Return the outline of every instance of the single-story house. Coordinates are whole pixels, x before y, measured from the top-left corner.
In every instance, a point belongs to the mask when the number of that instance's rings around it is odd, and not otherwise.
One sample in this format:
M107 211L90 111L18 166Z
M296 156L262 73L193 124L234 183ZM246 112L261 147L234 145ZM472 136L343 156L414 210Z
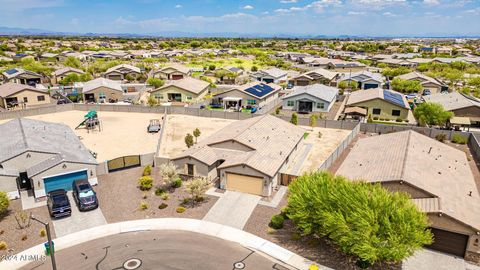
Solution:
M70 67L63 67L65 68L58 69L53 72L53 76L52 83L55 84L59 83L62 80L67 76L71 74L74 74L81 75L86 73L82 70Z
M235 122L225 127L203 141L186 150L181 154L172 159L183 175L206 177L213 181L219 179L219 188L249 193L262 196L270 196L274 188L280 184L282 173L295 159L303 144L304 129L268 114Z
M452 92L450 93L441 93L424 96L423 95L423 99L427 102L438 103L442 105L445 110L453 112L455 116L460 117L469 117L472 126L480 127L480 100L472 96L471 96L457 92Z
M367 67L364 64L357 62L346 61L338 59L334 59L322 57L306 57L301 59L300 58L300 63L305 64L312 67L316 67L339 72L343 72L347 71L352 72L356 72L364 70Z
M179 80L189 76L191 76L191 72L190 68L177 64L173 64L162 68L162 69L153 72L153 77L162 79L167 80Z
M140 68L127 64L121 64L108 69L105 73L104 77L111 80L122 81L127 79L127 77L131 77L135 79L141 75L141 71Z
M48 91L30 86L21 84L13 83L10 82L0 85L0 107L5 109L16 106L21 105L31 107L42 105L50 104L51 100Z
M320 84L314 84L312 85L304 86L300 86L294 87L292 92L283 97L283 109L296 111L301 113L320 112L329 112L331 108L335 102L339 91L338 88L333 87Z
M363 71L359 72L347 73L342 73L338 76L336 80L337 84L343 81L347 81L348 82L353 81L358 83L358 88L361 89L381 88L383 85L384 81L383 76L379 73L374 73L367 71Z
M5 82L9 82L28 85L34 86L37 84L41 83L43 76L34 72L22 69L23 68L14 68L5 71L2 73L3 81Z
M122 100L124 91L121 87L120 82L104 78L97 78L84 83L83 84L80 92L83 93L83 100L86 102L93 102L97 103L110 102L116 102Z
M346 107L359 107L367 110L367 116L370 115L375 119L395 120L400 119L403 121L407 120L410 109L409 105L404 95L398 92L391 90L387 90L378 88L352 92L347 98Z
M352 180L362 180L373 183L379 183L385 188L393 192L404 192L410 195L414 204L428 216L432 233L434 237L434 242L429 248L451 254L480 263L480 208L480 195L465 152L416 132L410 130L400 132L359 139L339 168L336 173Z
M290 84L294 86L304 86L317 83L321 83L326 85L330 85L332 81L336 79L338 77L338 73L337 72L333 72L322 68L318 68L301 74L295 77L290 80Z
M288 72L277 68L272 68L270 69L264 70L260 70L251 74L251 77L255 80L267 83L275 83L277 84L286 81L287 79Z
M237 109L248 106L257 108L261 108L266 104L272 101L278 97L279 92L282 88L278 85L271 83L267 84L256 81L258 82L253 82L240 86L236 86L233 88L217 94L215 94L212 100L213 104L222 104L225 109L233 108Z
M97 162L71 129L66 125L22 118L13 120L0 125L0 173L0 190L7 192L10 198L19 198L19 190L32 190L35 198L44 197L50 191L61 188L71 191L72 181L79 179L87 179L93 184L97 183L96 174L96 168Z
M395 77L403 80L414 81L419 81L423 87L422 91L428 89L433 94L442 92L442 88L446 87L445 85L436 79L415 71L416 72L412 72Z
M210 83L190 77L186 77L182 79L176 79L168 81L166 84L156 89L150 90L150 95L152 95L160 102L180 102L191 103L196 101L204 97L208 93L209 89Z

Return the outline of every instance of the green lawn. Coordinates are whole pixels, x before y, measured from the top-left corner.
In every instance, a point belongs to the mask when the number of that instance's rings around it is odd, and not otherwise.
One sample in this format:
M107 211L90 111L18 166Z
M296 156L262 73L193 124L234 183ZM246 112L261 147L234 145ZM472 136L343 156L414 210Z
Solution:
M405 122L401 122L387 121L378 121L374 120L373 123L378 124L391 125L400 126L404 126L409 124Z
M212 108L210 105L206 107L208 110L221 111L225 110L222 108Z

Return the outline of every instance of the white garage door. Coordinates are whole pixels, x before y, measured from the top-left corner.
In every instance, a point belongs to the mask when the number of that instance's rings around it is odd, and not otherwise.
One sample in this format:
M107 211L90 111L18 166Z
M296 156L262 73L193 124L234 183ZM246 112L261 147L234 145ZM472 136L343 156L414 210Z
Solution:
M263 185L263 178L236 174L231 173L227 173L227 182L226 189L236 191L248 193L258 195L262 195Z

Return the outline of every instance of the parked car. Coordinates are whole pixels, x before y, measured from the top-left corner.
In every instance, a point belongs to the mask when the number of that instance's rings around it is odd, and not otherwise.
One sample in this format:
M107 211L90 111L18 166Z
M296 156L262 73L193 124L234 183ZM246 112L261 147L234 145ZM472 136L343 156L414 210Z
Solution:
M90 210L95 209L99 206L98 199L95 192L90 184L87 180L75 180L72 184L72 191L73 197L80 211L86 211Z
M408 99L413 99L417 98L417 94L415 93L411 93L409 94L408 94L405 96L407 100Z
M160 131L161 127L160 120L156 119L151 119L147 129L148 133L158 133Z
M424 89L422 93L423 96L430 95L431 95L431 91L428 89Z
M49 212L50 216L56 218L68 216L72 215L71 214L71 206L67 195L67 191L63 189L59 189L51 191L50 191L47 196L48 197L47 201L47 205Z

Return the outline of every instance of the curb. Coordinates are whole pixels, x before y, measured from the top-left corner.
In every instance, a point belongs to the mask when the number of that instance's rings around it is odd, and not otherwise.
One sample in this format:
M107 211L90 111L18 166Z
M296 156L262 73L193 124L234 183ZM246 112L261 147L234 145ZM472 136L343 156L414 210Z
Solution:
M312 262L277 245L271 242L244 231L227 226L202 220L181 218L162 218L160 219L147 219L121 222L103 225L74 233L55 239L55 250L58 251L72 247L89 241L108 236L127 232L140 231L171 230L188 231L216 237L225 240L234 242L246 247L257 250L271 257L298 269L308 270ZM32 263L29 261L2 261L0 264L0 269L18 269ZM19 257L24 256L44 254L44 250L43 243L16 254ZM321 266L319 269L330 269Z

